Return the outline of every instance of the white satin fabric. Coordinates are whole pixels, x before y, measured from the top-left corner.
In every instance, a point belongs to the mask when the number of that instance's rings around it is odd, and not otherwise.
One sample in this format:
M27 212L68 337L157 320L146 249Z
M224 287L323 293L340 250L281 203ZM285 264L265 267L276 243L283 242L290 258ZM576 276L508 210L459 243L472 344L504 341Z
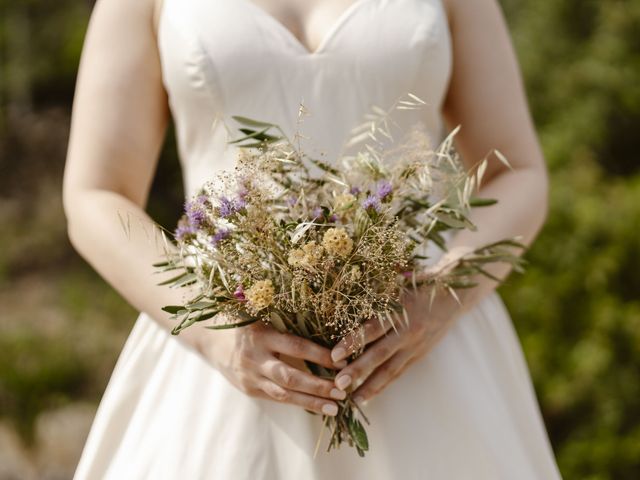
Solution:
M124 347L101 402L74 479L169 479L276 480L365 479L369 480L452 479L560 479L521 347L506 309L497 294L492 294L456 323L439 344L366 406L371 451L363 459L348 447L312 458L322 419L300 408L244 395L193 351L182 345L145 313L141 313ZM179 149L188 196L222 169L232 168L236 151L225 142L235 135L232 114L278 123L289 136L295 131L301 101L310 112L301 126L304 148L332 162L341 151L351 128L360 123L373 104L384 108L409 91L428 101L428 108L404 114L397 119L401 128L421 120L435 141L442 138L443 126L440 109L451 72L451 44L446 16L440 0L357 0L338 17L315 52L309 52L284 26L250 0L165 0L159 30L162 72L176 126Z

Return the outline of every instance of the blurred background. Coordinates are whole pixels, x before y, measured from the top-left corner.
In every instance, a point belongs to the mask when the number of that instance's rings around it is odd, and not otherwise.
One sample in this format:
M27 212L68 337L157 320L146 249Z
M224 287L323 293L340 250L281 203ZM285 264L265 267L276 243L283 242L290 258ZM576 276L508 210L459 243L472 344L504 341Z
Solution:
M501 289L522 342L557 459L565 479L640 479L640 0L501 0L525 77L530 103L552 176L551 212L544 230L527 256L530 264L524 276L512 276ZM0 0L0 283L0 480L37 478L70 479L97 405L136 313L75 254L68 241L61 202L61 185L75 77L84 35L93 2L86 0ZM181 208L183 195L173 136L169 134L150 199L149 212L161 223L172 228Z

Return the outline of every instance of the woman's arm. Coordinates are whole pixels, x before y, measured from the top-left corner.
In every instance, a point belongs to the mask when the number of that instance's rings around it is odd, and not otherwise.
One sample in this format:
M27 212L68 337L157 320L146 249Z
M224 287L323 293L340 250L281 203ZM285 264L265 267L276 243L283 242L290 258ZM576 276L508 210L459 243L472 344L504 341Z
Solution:
M524 244L531 244L546 218L548 181L545 163L529 112L520 72L504 19L496 0L446 0L453 44L453 71L443 111L444 117L451 128L462 125L456 137L456 146L469 169L496 148L508 158L512 169L507 168L494 155L490 159L479 195L495 199L499 202L494 206L474 209L470 218L478 228L477 232L459 231L449 244L451 255L471 250L501 239L519 236ZM477 288L459 290L460 305L449 295L440 295L428 311L428 294L424 292L409 298L405 304L409 314L410 326L399 334L388 334L376 320L365 325L365 343L371 343L363 354L336 376L336 384L342 388L363 382L356 394L366 399L382 390L411 363L431 350L445 334L457 317L474 306L496 288L496 282L480 276ZM353 350L354 340L348 337L332 351L334 361L343 358ZM509 273L509 264L494 264L486 269L502 279ZM342 376L350 377L341 381Z
M146 312L165 329L173 327L161 306L181 303L185 291L156 285L162 278L155 274L152 264L160 259L163 250L151 220L144 210L168 120L167 98L162 86L161 69L153 23L154 0L99 0L92 15L82 55L74 104L64 184L64 204L71 241L81 255L138 310ZM332 381L313 376L284 361L286 357L308 360L329 368L334 367L329 350L305 339L254 323L246 327L213 332L193 326L176 337L203 355L233 384L246 394L301 406L315 412L335 415L338 408L333 399L344 399L344 393L335 389ZM125 233L120 218L131 227Z
M470 218L478 227L477 233L465 230L458 233L451 243L451 248L460 247L474 248L505 238L520 236L523 243L530 245L544 222L547 213L548 177L545 163L528 107L522 79L507 27L496 0L447 0L453 41L453 70L448 95L442 112L450 128L461 125L461 129L456 138L456 146L466 166L470 168L494 149L503 153L509 161L511 169L500 162L495 155L490 155L488 166L479 195L497 199L499 204L491 207L474 209ZM469 291L473 298L482 297L496 286L494 281L483 281L483 285ZM492 265L492 271L504 277L509 271L509 265Z
M63 189L69 236L76 250L135 308L148 314L168 328L169 322L161 306L180 302L184 292L155 285L161 280L152 267L162 252L152 221L144 210L169 118L166 96L162 86L160 64L154 33L152 0L99 0L92 14L83 49L76 86ZM130 220L129 233L125 231L119 219ZM188 343L195 334L195 330L180 338Z

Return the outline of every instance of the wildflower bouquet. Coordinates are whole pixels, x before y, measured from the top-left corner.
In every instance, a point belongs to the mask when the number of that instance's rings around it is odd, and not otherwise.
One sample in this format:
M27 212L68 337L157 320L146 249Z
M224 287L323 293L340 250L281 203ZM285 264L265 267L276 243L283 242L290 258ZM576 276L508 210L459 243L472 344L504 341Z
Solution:
M427 265L426 247L432 243L446 250L444 231L475 228L468 218L472 206L485 206L496 202L471 197L486 167L486 158L473 173L465 173L452 145L456 129L434 150L429 144L428 135L417 126L405 134L405 140L392 148L382 148L381 136L391 140L392 111L420 108L423 102L411 94L407 100L399 100L387 111L376 108L355 131L348 145L364 145L356 155L345 156L333 165L308 156L274 124L236 116L243 136L233 141L239 148L237 167L206 184L187 204L174 236L179 248L166 251L166 261L155 265L161 271L176 270L178 275L164 283L177 287L195 285L198 294L184 304L163 307L178 322L171 333L177 334L194 323L212 320L205 328L218 329L244 326L257 321L269 322L276 329L297 334L331 349L342 337L358 330L365 321L374 317L395 327L408 320L402 306L402 294L418 287L448 291L455 296L455 289L474 287L476 275L493 276L483 268L490 262L508 262L520 270L521 260L512 250L523 246L510 238L467 253L446 268L434 270ZM335 417L323 416L331 433L328 450L346 441L362 456L369 446L363 422L369 423L359 406L347 395ZM337 373L306 361L309 370L319 376L331 378ZM220 318L233 319L233 323L219 323ZM313 166L321 175L311 174Z

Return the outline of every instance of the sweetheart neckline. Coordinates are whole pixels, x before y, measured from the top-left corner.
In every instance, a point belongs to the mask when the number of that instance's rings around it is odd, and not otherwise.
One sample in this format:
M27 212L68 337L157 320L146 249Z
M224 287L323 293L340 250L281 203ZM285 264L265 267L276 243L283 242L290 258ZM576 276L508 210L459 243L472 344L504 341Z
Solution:
M278 19L257 4L250 0L231 0L235 3L241 3L250 9L252 9L260 16L270 22L287 37L288 41L305 56L311 58L319 56L326 52L328 47L350 18L364 5L375 0L355 0L339 14L322 37L319 44L315 49L311 50L298 39L289 28L288 28Z

